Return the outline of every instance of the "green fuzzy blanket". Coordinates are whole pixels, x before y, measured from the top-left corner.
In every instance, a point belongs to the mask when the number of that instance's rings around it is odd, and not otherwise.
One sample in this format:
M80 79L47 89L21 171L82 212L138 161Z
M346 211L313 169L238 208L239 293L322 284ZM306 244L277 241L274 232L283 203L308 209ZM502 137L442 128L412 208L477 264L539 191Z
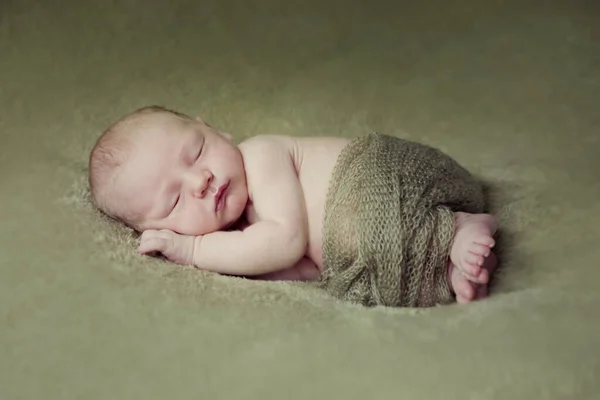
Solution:
M0 400L10 400L319 399L514 400L597 399L600 392L600 200L600 118L599 1L388 1L306 0L302 1L182 0L130 0L92 1L4 0L0 6ZM155 102L202 118L214 126L233 133L237 142L263 133L355 137L375 130L440 147L486 184L486 204L502 226L502 264L492 279L489 298L465 305L422 308L366 307L342 301L302 282L268 282L222 276L139 256L131 232L96 215L87 205L86 158L100 131L124 112Z

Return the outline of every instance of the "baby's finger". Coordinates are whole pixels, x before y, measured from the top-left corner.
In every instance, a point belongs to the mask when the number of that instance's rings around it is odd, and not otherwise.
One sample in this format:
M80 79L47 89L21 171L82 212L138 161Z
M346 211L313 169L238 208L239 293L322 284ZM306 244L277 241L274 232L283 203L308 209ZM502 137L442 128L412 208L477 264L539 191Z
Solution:
M149 240L150 239L158 236L158 231L154 230L145 230L147 231L143 231L141 236L140 237L140 243L144 243L144 242Z
M162 252L165 248L166 242L167 241L159 237L150 237L142 240L138 248L138 252L141 254L146 254L156 252Z

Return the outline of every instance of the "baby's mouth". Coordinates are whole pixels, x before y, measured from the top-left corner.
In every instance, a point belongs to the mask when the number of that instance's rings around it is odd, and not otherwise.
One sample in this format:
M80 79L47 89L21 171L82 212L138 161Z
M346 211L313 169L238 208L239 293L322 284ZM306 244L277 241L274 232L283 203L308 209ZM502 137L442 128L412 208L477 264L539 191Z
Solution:
M223 208L225 200L227 190L229 185L229 181L225 182L227 183L221 185L217 190L214 197L215 197L215 212L218 212Z

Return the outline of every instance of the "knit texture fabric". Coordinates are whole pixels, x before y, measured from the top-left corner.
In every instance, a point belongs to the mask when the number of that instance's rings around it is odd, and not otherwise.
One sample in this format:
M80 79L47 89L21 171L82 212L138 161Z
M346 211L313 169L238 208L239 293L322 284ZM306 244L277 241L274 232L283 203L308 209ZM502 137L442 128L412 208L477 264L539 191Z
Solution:
M416 307L428 307L452 302L454 298L447 281L447 265L455 228L454 212L482 213L484 206L483 188L466 169L441 151L422 144L374 132L365 136L354 139L343 149L335 165L327 195L324 220L324 237L323 248L324 268L319 285L335 297L367 306Z

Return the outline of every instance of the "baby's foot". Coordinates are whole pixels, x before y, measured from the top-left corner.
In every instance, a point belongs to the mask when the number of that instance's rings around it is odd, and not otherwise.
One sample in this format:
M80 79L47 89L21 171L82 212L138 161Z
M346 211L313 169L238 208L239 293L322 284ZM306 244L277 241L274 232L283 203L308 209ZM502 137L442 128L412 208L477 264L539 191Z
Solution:
M491 249L495 244L493 236L498 228L496 220L492 215L486 214L471 214L459 212L456 215L456 227L454 239L450 253L450 260L454 265L466 278L472 282L480 284L487 284L490 276L490 271L484 267L487 258L492 254Z
M455 294L457 303L462 304L468 303L472 301L481 299L487 296L488 292L488 287L487 283L481 284L476 284L471 281L449 260L448 269L448 278L451 290ZM493 251L485 260L483 267L483 272L488 276L492 275L497 266L497 259Z

